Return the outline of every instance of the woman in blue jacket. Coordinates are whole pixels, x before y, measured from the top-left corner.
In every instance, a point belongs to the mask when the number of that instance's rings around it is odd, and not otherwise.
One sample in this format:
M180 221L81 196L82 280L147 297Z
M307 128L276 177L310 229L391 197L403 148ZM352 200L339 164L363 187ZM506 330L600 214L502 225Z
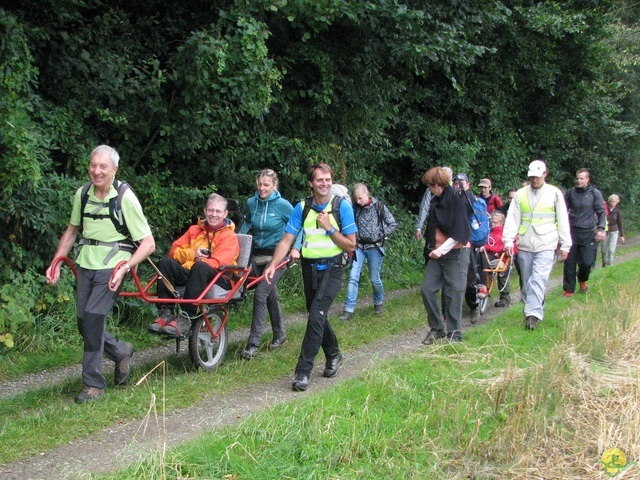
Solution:
M243 234L249 233L253 234L253 246L252 253L254 273L259 276L271 261L274 250L284 235L284 229L293 210L292 205L282 197L277 189L278 185L278 176L271 168L260 171L256 179L257 193L247 201L244 221L239 232ZM270 317L273 334L273 338L269 350L275 350L287 342L283 315L277 288L277 283L285 269L276 270L273 280L269 283L265 281L259 283L254 292L252 323L249 338L246 346L241 353L242 358L251 359L257 355L262 335L264 331L267 311ZM290 255L293 257L299 256L298 250L294 249Z

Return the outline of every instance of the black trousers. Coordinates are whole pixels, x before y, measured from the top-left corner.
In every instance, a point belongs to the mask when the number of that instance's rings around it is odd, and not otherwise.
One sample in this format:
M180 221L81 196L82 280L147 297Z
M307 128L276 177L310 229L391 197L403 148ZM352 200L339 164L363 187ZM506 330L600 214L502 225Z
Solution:
M576 282L576 276L579 283L588 281L591 270L595 262L597 251L596 232L593 230L572 230L571 235L573 243L568 256L564 263L563 278L563 289L568 292L575 292Z
M171 258L165 257L157 264L164 277L176 288L181 287L186 287L183 298L187 299L192 298L198 298L206 286L216 275L218 271L207 264L203 262L195 262L190 270L186 269L177 261ZM157 292L159 298L173 298L173 294L169 290L162 281L157 281ZM182 308L191 316L195 315L197 308L195 305L183 304ZM217 283L225 289L229 289L231 285L229 281L223 277ZM164 305L159 303L158 309L159 311L163 306L167 307L173 303L167 301Z
M314 275L314 270L311 264L303 259L302 268L305 295L308 314L307 325L295 373L309 375L313 368L315 358L321 347L328 361L340 352L337 338L328 320L328 315L330 307L342 287L343 277L343 267L338 265L328 266L327 270L317 271Z

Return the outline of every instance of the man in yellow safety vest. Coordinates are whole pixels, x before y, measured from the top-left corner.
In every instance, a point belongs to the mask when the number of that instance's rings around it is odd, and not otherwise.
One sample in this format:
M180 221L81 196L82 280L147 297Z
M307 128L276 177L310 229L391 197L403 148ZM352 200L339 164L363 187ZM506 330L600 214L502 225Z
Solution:
M331 304L342 287L343 269L346 263L346 252L354 252L357 232L352 206L346 201L335 201L331 188L333 181L333 171L327 163L316 163L310 167L307 177L314 194L296 205L285 228L285 235L276 248L271 262L264 272L266 281L270 282L273 278L276 266L286 256L300 231L304 231L304 241L301 252L304 289L306 304L309 316L292 387L293 391L303 391L307 389L315 357L322 346L326 359L323 376L329 378L336 376L342 358L337 339L327 318Z
M521 295L524 306L525 328L533 331L543 318L543 311L546 287L551 270L556 259L556 252L559 246L559 253L563 261L567 258L572 243L567 209L563 194L558 188L545 182L548 171L546 163L540 159L530 163L527 176L530 184L518 190L508 212L503 232L503 240L507 254L512 256L514 252L514 243L517 234L518 250L518 259L522 281Z

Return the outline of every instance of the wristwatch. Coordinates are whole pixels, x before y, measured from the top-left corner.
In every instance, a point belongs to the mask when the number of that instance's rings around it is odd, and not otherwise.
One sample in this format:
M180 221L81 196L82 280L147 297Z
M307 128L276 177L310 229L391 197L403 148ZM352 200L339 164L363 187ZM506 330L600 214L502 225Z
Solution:
M131 272L131 268L129 264L127 263L125 263L124 266L129 274L130 270Z
M333 235L336 231L337 230L333 227L328 230L327 230L326 234L329 236Z

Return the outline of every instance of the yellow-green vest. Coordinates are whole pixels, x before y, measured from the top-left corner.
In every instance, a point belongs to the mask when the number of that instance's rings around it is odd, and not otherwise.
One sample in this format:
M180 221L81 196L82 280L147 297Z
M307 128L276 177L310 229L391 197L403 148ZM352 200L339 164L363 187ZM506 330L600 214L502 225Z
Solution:
M521 221L518 234L521 236L525 234L530 227L534 228L535 234L544 235L558 229L557 225L555 207L555 201L556 195L541 194L540 198L535 205L533 211L531 211L527 189L523 188L517 192L516 199L520 207L521 213Z
M318 212L312 207L303 223L304 236L304 240L301 253L303 258L312 259L327 258L334 257L341 254L343 250L337 245L333 241L324 228L317 223ZM333 194L323 211L329 213L330 224L337 230L340 230L336 220L331 213ZM304 210L304 204L305 200L302 205Z

